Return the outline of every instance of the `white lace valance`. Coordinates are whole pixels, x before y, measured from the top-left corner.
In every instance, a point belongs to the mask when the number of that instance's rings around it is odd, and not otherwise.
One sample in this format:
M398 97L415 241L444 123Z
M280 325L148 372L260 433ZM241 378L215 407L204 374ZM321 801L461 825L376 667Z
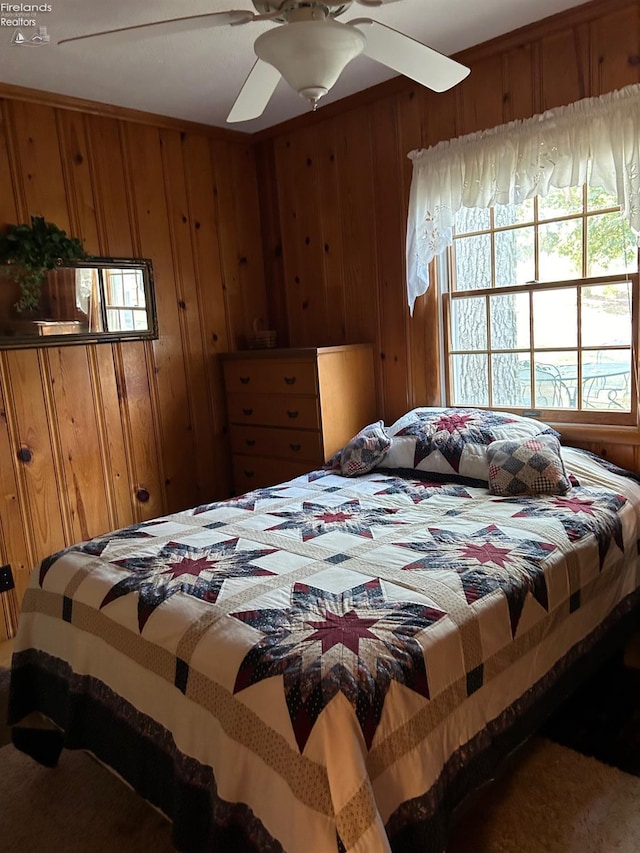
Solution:
M408 298L411 314L416 299L429 287L429 263L451 244L454 216L461 207L484 208L499 204L516 204L537 195L545 196L551 188L563 188L585 184L600 187L616 197L634 234L640 234L640 83L623 89L597 98L584 99L568 106L551 110L523 121L516 121L489 130L442 142L431 148L411 152L408 156L413 162L413 176L410 196L406 245Z

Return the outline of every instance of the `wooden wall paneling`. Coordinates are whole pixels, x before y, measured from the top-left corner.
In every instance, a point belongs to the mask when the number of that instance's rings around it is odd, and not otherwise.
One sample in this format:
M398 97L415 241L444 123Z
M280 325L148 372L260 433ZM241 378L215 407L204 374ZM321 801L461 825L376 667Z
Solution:
M503 78L502 55L496 55L475 62L471 73L463 82L453 89L456 95L458 111L458 134L463 135L497 126L504 122Z
M376 229L375 241L378 282L377 294L380 322L379 338L380 350L384 355L382 366L383 404L386 420L394 421L408 410L409 399L408 386L410 378L405 322L406 312L405 266L403 262L406 212L402 190L404 165L399 156L399 143L397 135L396 99L386 99L375 104L370 111L372 125L375 129L372 148L372 172ZM389 193L390 186L396 188L395 192Z
M0 355L0 560L12 566L16 583L15 597L11 592L0 595L3 618L0 622L0 640L14 635L17 628L16 606L19 602L30 571L35 562L35 542L33 533L23 522L28 511L27 482L16 454L19 446L11 395L10 374L5 352ZM8 105L3 101L0 105L0 186L3 190L0 194L0 225L15 223L18 219L17 209L25 207L23 194L17 182L16 145L9 145L10 126L7 117Z
M126 440L127 433L123 422L118 389L118 371L122 369L120 362L115 360L119 352L117 345L100 344L87 348L93 401L96 414L96 420L109 518L108 529L118 529L132 524L137 518L135 510L130 461Z
M295 338L303 345L322 345L327 343L329 322L326 287L324 276L324 244L320 206L319 174L320 170L320 154L317 144L315 129L303 128L300 132L290 137L290 146L287 150L288 167L291 173L292 226L288 242L284 245L285 257L292 240L296 242L297 271L291 289L289 304L297 303L295 310L290 310L290 317L298 318L299 327Z
M254 155L256 164L264 269L264 281L270 327L277 331L279 346L288 346L289 339L284 264L279 199L280 195L274 143L270 138L254 145ZM334 255L338 252L334 249Z
M334 121L325 121L319 127L316 135L317 143L317 172L318 176L320 223L320 241L322 245L323 279L327 308L327 327L325 332L324 341L327 345L335 345L347 343L347 338L344 293L344 269L343 260L344 252L340 211L341 199L339 186L337 144Z
M15 421L17 452L25 487L25 517L23 521L33 541L33 557L35 562L71 543L70 509L66 499L66 484L62 481L59 466L59 445L53 433L55 426L51 419L50 406L45 399L46 385L38 350L15 350L4 353L7 367L5 393ZM20 599L27 584L29 574L16 572L16 589Z
M425 118L423 122L423 132L422 147L431 147L441 141L455 138L458 134L457 110L455 89L442 93L437 93L424 89L420 93L421 110Z
M216 214L220 238L220 255L227 320L229 347L232 351L246 347L246 334L251 331L252 319L261 315L251 313L251 306L246 306L240 284L238 257L238 239L236 231L235 206L235 194L232 177L231 155L227 142L223 140L212 140L210 145L214 178L214 193L216 201ZM247 329L247 314L249 318L249 324Z
M539 70L541 89L541 110L544 111L560 105L566 105L591 94L591 84L588 51L588 25L577 25L570 28L550 34L540 40L540 66Z
M256 172L252 145L247 140L246 144L228 142L233 190L233 206L220 211L221 215L234 218L235 226L235 262L238 272L238 279L244 306L244 334L250 331L254 316L262 317L266 327L269 321L264 281L264 266L262 248L260 213L257 197L258 192Z
M537 57L537 52L534 45L524 44L503 53L503 68L504 90L503 98L504 108L504 121L510 121L529 118L540 111L540 98L535 65Z
M72 235L82 239L86 250L89 254L100 255L100 249L93 183L90 168L89 150L85 126L85 118L82 114L58 110L56 114L58 134L60 141L61 159L67 192L67 199L70 210L70 226Z
M145 346L148 375L153 378L150 388L155 427L161 454L163 485L165 489L167 511L172 512L189 507L192 501L197 461L192 425L190 421L187 379L183 357L183 345L175 278L175 269L163 166L161 136L156 128L128 125L126 129L127 153L133 200L142 256L153 257L156 301L160 334L158 339Z
M100 416L96 408L88 357L88 346L70 346L43 350L47 365L52 391L52 403L60 446L61 458L71 515L71 542L82 541L112 529L112 520L108 510L110 499L105 480L105 468L101 457L102 443L99 436L97 421Z
M196 487L192 503L200 504L210 500L216 489L215 450L211 437L213 431L212 424L211 394L207 377L209 354L205 345L203 328L201 322L204 318L199 299L200 286L196 278L191 223L183 157L184 153L181 136L177 131L162 130L161 135L164 174L172 243L172 250L181 332L190 422L192 426L195 448L195 465L193 473Z
M19 165L17 161L17 144L13 133L11 105L7 101L0 99L0 186L2 190L0 194L0 227L17 222L20 214L24 209L26 212L26 204L19 179Z
M401 286L407 345L408 379L407 398L407 408L432 404L433 399L439 399L439 372L431 369L430 349L435 348L436 358L439 359L438 338L438 325L435 314L428 313L425 298L417 299L412 317L405 306L406 296L406 265L405 255L407 211L414 165L408 156L409 152L421 148L425 131L422 101L419 95L420 87L416 86L397 98L397 155L400 171L402 238L402 271Z
M229 351L229 343L221 267L218 226L215 201L212 191L214 181L208 139L188 133L183 139L183 163L187 190L188 216L197 286L197 310L199 314L205 364L205 384L208 389L208 408L210 412L211 424L208 439L213 449L213 489L205 500L226 497L231 493L231 473L230 454L226 426L226 409L224 388L219 353Z
M640 10L637 3L626 8L593 21L590 26L591 40L591 90L593 95L599 95L640 81Z
M39 559L62 545L73 542L73 510L61 452L59 428L53 413L53 387L44 351L32 350L24 353L10 353L7 358L18 432L23 452L30 455L25 465L27 490L31 519L35 516L38 544L36 555ZM60 153L60 142L55 110L46 106L30 105L14 102L11 109L15 138L15 159L22 177L22 195L27 209L20 219L28 222L28 215L39 214L70 232L68 191ZM18 400L18 388L20 396L29 395L29 402Z
M274 146L276 166L278 177L280 221L281 225L285 297L288 322L288 334L290 346L304 346L302 308L298 292L300 281L301 251L297 236L297 198L295 190L295 178L291 163L292 140L287 135L275 140Z
M108 451L110 485L114 495L115 527L161 515L165 508L164 491L161 483L159 455L147 374L146 345L140 342L129 342L124 344L98 345L95 352L99 368L100 383L95 392L103 399L107 439L102 446ZM91 166L100 250L106 256L132 257L140 253L126 160L123 154L123 133L121 125L115 119L93 116L87 122L87 141ZM149 494L149 500L141 503L136 496L140 491Z
M83 360L79 360L76 346L49 356L50 369L53 361L58 379L58 392L65 395L66 418L75 425L66 438L63 459L67 473L67 482L74 487L70 493L73 513L75 504L74 537L80 540L128 524L133 520L123 432L117 400L112 344L82 347ZM105 242L105 234L100 235L96 201L98 190L92 165L92 151L86 124L90 119L80 113L58 110L56 114L62 163L71 215L71 229L73 234L81 237L88 252L95 255L105 254L101 248ZM71 377L72 388L65 388L64 380ZM70 406L72 396L79 411ZM81 431L77 424L83 420L85 429ZM101 496L98 503L93 502L95 494ZM92 477L86 478L93 466ZM88 493L83 496L80 486ZM60 424L66 423L59 415ZM85 370L78 371L80 363Z
M346 115L337 125L337 154L339 167L340 215L342 235L345 293L346 342L350 343L373 342L376 349L375 367L377 388L382 390L382 379L379 335L380 323L384 318L379 317L377 254L376 200L373 189L373 176L372 131L369 108L360 108ZM382 417L385 411L383 398L380 394Z
M67 231L70 229L69 209L62 169L55 110L49 107L12 101L7 107L17 143L15 152L17 168L22 179L22 191L26 210L17 210L20 221L27 221L30 215L41 215Z
M105 256L122 257L133 257L140 251L135 226L135 214L132 204L130 183L127 179L127 165L123 151L123 126L115 119L93 116L87 119L87 143L91 165L91 173L94 186L94 200L100 252Z
M153 391L151 383L155 381L155 363L150 345L146 342L126 342L114 350L115 373L123 427L130 469L132 474L129 484L135 521L139 522L161 516L168 511L163 474L161 447L152 397Z
M34 532L25 525L24 519L29 513L28 500L23 475L21 478L19 469L22 464L18 459L19 441L13 411L9 373L5 353L0 353L0 549L0 556L3 564L10 563L12 567L20 601L29 574L36 560L36 546ZM3 634L0 627L0 639Z

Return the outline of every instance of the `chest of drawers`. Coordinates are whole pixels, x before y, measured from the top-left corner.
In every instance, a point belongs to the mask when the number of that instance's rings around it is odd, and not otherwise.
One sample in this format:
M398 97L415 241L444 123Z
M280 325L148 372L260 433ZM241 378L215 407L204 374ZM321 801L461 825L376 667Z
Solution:
M236 494L284 481L318 467L365 425L377 418L376 395L372 345L364 344L317 348L277 349L230 353L223 355L223 365L233 459L234 487Z

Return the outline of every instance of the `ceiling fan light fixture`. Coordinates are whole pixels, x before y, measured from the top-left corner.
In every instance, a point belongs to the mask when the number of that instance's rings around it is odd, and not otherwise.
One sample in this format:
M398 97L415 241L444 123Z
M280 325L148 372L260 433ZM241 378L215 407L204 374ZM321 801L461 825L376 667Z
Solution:
M330 20L309 20L305 21L294 21L266 32L256 40L254 47L257 56L277 69L291 87L316 106L318 100L330 90L348 63L363 51L366 39L356 28Z

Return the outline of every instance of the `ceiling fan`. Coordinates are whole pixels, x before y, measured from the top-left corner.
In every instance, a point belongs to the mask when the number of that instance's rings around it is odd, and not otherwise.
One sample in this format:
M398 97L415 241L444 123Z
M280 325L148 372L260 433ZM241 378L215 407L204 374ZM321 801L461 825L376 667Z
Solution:
M256 21L271 21L280 25L260 35L253 44L257 58L226 120L231 123L257 118L265 109L281 77L316 108L320 98L327 94L349 62L363 54L437 92L445 91L463 80L471 69L394 29L368 18L357 18L341 24L334 19L349 9L353 0L251 0L258 14L248 10L230 10L164 20L73 37L59 41L59 45L91 39L114 39L120 42L226 25L237 26ZM382 6L385 0L354 0L369 7Z

